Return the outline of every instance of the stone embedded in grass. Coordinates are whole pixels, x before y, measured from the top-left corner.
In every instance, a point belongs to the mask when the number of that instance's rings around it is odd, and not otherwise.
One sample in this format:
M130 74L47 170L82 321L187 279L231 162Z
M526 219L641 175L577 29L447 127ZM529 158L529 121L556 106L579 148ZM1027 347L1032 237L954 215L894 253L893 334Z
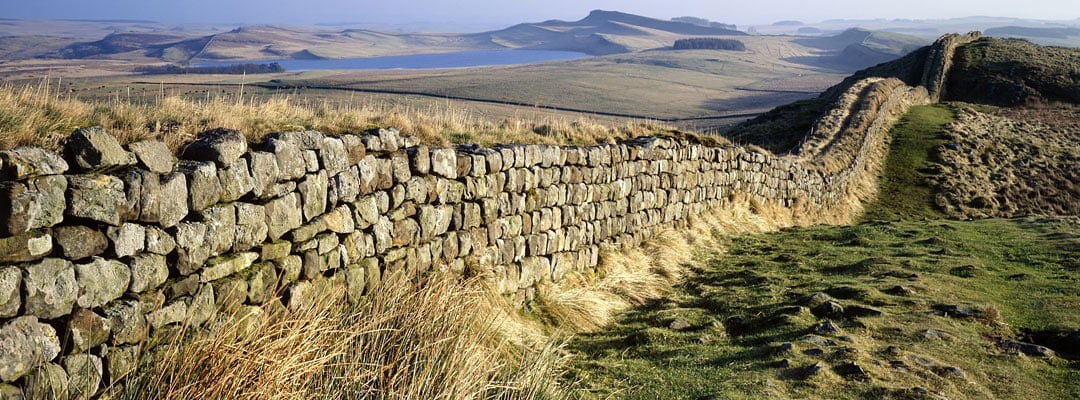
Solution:
M813 314L819 317L830 318L841 318L845 316L845 308L840 304L831 300L827 300L812 309Z
M910 288L900 285L898 285L891 288L884 290L883 292L890 295L907 297L912 296L916 294L916 292Z
M855 362L851 361L834 366L833 369L836 373L847 379L863 381L869 381L871 378L866 370Z
M1009 341L1002 342L1002 347L1007 350L1019 352L1021 354L1033 357L1044 358L1051 358L1057 355L1053 350L1047 347L1035 344L1029 343Z
M691 323L685 319L677 318L668 325L669 329L680 331L688 329L692 327Z
M828 334L832 335L840 332L842 330L832 321L827 319L814 325L811 329L815 332L821 334Z
M103 364L101 358L92 354L73 354L65 357L63 363L68 379L69 398L80 400L93 398L99 388L104 375Z

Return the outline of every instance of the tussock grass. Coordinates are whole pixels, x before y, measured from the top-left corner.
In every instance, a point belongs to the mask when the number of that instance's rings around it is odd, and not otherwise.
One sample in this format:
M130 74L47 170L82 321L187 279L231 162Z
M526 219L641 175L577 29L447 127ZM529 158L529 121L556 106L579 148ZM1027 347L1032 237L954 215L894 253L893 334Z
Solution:
M444 146L453 143L478 143L484 145L500 143L591 144L646 135L670 129L655 121L639 120L614 125L584 116L573 118L532 115L496 118L486 116L448 102L420 107L380 101L336 101L329 99L314 100L294 95L244 96L208 96L204 98L163 95L151 98L133 98L83 99L59 90L46 78L37 83L18 86L8 83L0 86L0 150L28 144L57 150L61 141L77 128L101 124L124 143L150 138L162 140L174 149L192 140L201 132L219 127L240 130L253 142L267 134L278 131L313 129L328 133L355 133L378 127L393 127L430 145Z
M148 350L138 370L113 390L115 399L344 399L363 398L386 399L508 399L563 398L565 394L553 379L566 360L559 341L549 341L537 348L514 348L506 338L496 316L507 312L479 282L433 279L423 283L396 282L379 287L353 307L339 300L342 294L329 289L291 312L282 311L244 314L212 323L211 328L187 332L180 345L161 345Z

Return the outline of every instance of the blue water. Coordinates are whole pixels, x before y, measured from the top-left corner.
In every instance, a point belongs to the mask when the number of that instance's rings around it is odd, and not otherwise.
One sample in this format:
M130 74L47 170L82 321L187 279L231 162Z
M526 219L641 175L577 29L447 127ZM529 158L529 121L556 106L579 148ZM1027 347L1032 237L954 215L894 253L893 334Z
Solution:
M265 64L276 62L288 71L297 71L351 69L358 70L457 68L466 67L524 64L546 61L570 60L588 57L585 53L561 51L525 50L482 50L435 54L426 54L339 59L293 60L261 60L255 61L197 62L194 66L225 66L250 63Z

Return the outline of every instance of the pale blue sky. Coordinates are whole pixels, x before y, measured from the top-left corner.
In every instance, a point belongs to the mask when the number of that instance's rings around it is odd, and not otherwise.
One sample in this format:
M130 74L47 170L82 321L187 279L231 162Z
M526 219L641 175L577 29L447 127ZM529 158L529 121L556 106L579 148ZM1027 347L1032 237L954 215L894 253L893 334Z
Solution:
M933 0L872 1L860 0L748 0L734 1L680 0L602 0L592 1L570 0L405 0L381 1L314 0L0 0L0 18L41 19L138 19L172 23L246 23L305 24L351 22L409 23L414 22L443 22L460 25L503 25L521 22L536 22L551 19L577 20L593 9L615 10L661 18L689 15L740 25L765 24L780 20L799 20L809 22L840 18L853 19L887 18L935 19L977 15L1041 19L1070 20L1080 18L1080 0Z

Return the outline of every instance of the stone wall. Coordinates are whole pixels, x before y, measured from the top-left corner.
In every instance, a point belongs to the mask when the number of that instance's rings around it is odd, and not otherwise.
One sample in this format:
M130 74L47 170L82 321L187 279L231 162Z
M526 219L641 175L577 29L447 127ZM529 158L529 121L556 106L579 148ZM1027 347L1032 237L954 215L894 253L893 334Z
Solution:
M79 129L67 141L62 155L27 147L0 152L0 397L18 393L36 399L42 381L77 398L91 397L134 366L143 342L207 323L220 310L260 315L266 307L288 309L335 285L351 302L376 289L390 275L422 276L430 274L479 275L519 305L532 301L537 283L560 280L568 273L596 268L602 248L634 246L648 239L655 228L676 225L707 209L758 204L780 210L799 223L844 222L870 197L887 142L887 130L910 105L929 102L925 89L908 87L896 80L877 79L855 86L837 104L836 115L824 117L801 154L780 157L738 146L712 147L675 138L653 137L597 146L506 145L493 147L428 148L385 128L362 135L326 135L311 131L272 134L263 143L249 144L238 131L209 131L182 150L179 159L161 142L148 141L122 146L102 128Z

